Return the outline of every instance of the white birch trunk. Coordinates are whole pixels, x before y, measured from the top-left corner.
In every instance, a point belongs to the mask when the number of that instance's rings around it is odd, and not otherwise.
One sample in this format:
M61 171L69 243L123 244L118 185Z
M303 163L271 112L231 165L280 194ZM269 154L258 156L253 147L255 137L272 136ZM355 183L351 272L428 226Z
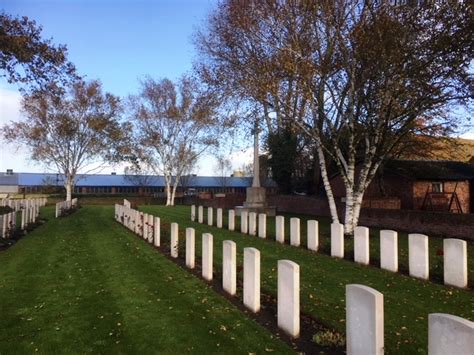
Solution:
M71 201L72 199L73 181L72 179L68 178L65 185L66 191L66 201Z
M336 204L334 198L328 176L325 161L324 153L322 149L321 145L318 141L316 144L317 148L318 157L321 170L321 174L323 181L323 183L326 193L333 223L339 223L339 221Z
M345 182L346 186L346 199L345 222L345 234L353 234L355 228L358 224L364 194L374 175L379 165L380 164L375 164L371 167L367 166L363 166L360 172L358 186L355 186L355 182L351 187L348 182Z
M353 226L354 212L354 198L353 191L352 187L348 186L346 186L346 195L345 208L344 229L344 234L350 234L353 232L354 224Z
M179 181L177 178L173 185L171 196L171 202L170 200L171 206L174 206L174 202L177 188L178 182Z
M354 206L352 228L352 234L354 230L356 226L357 227L359 219L361 208L363 200L363 193L362 193L355 195Z
M171 206L171 185L170 178L169 176L165 176L166 192L166 206Z

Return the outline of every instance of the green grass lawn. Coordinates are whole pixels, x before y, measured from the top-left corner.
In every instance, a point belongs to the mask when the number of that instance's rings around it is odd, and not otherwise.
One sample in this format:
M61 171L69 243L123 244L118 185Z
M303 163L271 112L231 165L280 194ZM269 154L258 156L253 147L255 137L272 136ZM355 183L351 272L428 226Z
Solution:
M87 206L64 218L54 219L53 208L43 208L41 213L49 221L32 232L9 249L0 253L0 354L32 353L128 353L132 354L155 353L178 353L191 352L204 354L214 352L263 353L266 349L281 353L293 351L288 346L242 313L227 300L210 289L208 285L180 268L113 220L113 206Z
M290 259L300 265L301 285L301 309L326 326L341 332L345 332L345 285L355 283L370 286L383 293L385 314L385 350L387 354L423 353L427 351L428 313L447 313L474 320L474 301L472 289L464 290L448 287L436 282L418 280L401 273L393 273L382 270L376 266L362 266L351 261L333 258L326 254L329 246L329 221L320 219L320 243L322 247L322 253L311 252L302 247L298 248L274 243L274 218L269 218L267 222L267 240L248 236L190 221L190 208L182 206L171 208L152 206L143 206L142 210L161 217L163 226L162 240L170 240L167 224L178 221L180 228L180 238L184 239L184 227L194 227L196 231L196 252L199 258L201 254L200 235L207 231L214 235L214 267L217 272L222 271L222 240L233 240L237 243L238 263L241 267L244 247L255 247L261 251L262 273L262 292L274 296L277 292L277 261L281 259ZM399 237L400 269L407 270L407 239L402 233ZM378 232L373 230L371 241L371 257L378 266ZM441 240L430 240L430 248L433 253L443 245ZM302 217L302 244L305 245L306 217ZM345 252L350 258L352 243L348 239ZM472 281L472 242L468 251L471 256L469 267ZM289 238L289 218L286 218L286 242ZM437 265L433 272L440 272ZM237 230L240 225L237 218L236 223ZM179 253L184 256L184 248Z

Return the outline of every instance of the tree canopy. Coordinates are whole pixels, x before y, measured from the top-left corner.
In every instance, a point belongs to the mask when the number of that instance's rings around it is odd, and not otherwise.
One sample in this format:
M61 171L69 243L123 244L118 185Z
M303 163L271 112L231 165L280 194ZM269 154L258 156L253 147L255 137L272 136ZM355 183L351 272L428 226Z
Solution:
M23 97L22 105L24 116L24 120L17 122L12 122L2 128L3 137L9 142L14 142L23 144L30 149L32 159L64 175L64 182L67 193L67 200L71 199L72 190L78 173L83 173L99 167L106 161L119 161L128 151L130 124L120 122L121 104L117 96L103 92L101 83L97 81L86 82L79 80L67 87L67 91L45 90L37 91Z
M26 85L31 88L43 88L55 81L57 85L60 81L64 83L72 78L76 78L75 67L67 58L67 49L65 45L54 45L51 39L42 39L42 27L38 25L27 17L14 17L1 11L0 16L0 77L4 77L10 83L21 83Z
M472 88L473 20L471 7L464 2L410 2L406 5L392 5L387 1L344 0L309 2L247 1L227 0L221 2L209 20L208 27L197 35L197 44L201 57L197 67L203 79L210 85L224 91L234 99L246 100L261 106L264 120L273 120L278 128L297 127L299 133L308 136L314 145L333 220L339 221L328 173L328 166L334 164L343 181L346 192L344 221L346 233L351 233L357 223L364 192L382 163L410 137L416 133L444 135L460 122L449 112L453 103L468 105L472 103Z
M167 205L173 205L177 187L182 177L191 171L196 163L199 156L210 147L217 145L217 113L215 109L217 105L213 96L201 91L196 81L184 75L176 84L168 79L156 80L149 78L142 81L140 91L138 95L130 97L129 104L130 118L134 125L136 151L141 161L146 162L156 174L163 174L165 180L167 197Z

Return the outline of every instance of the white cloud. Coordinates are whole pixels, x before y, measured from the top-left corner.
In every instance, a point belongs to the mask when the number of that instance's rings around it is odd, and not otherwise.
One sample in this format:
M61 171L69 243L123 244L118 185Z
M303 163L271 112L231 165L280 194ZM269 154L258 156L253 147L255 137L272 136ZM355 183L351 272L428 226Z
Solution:
M240 169L244 165L251 163L253 160L253 148L249 148L235 151L226 155L232 164L232 170L234 171ZM197 167L193 173L202 176L215 176L216 174L215 169L217 161L215 155L206 154L199 159L199 162Z
M474 140L474 131L469 131L471 132L462 133L464 134L460 135L460 138L469 139L470 139Z
M249 148L237 151L230 154L229 158L232 163L233 169L233 170L237 170L241 168L243 166L253 162L253 158L254 152L253 147L249 147Z
M34 166L30 159L26 148L10 143L1 142L0 159L0 171L4 171L7 169L14 169L14 171L20 171L24 172L31 171L39 171L39 166ZM21 117L20 107L21 109L21 96L19 92L3 83L0 83L0 127L12 121L19 121Z
M11 121L18 121L21 115L20 111L21 103L21 97L20 92L0 87L0 124L2 125L7 123Z

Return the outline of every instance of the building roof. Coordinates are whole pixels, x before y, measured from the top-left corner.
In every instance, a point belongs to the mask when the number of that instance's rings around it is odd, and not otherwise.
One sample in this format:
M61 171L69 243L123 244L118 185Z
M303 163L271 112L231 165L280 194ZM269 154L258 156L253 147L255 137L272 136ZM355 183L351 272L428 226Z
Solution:
M384 167L384 172L388 172L403 176L413 180L441 180L450 181L469 180L474 179L474 165L462 162L452 161L420 160L422 161L408 160L389 160Z
M470 139L457 138L435 137L420 136L415 139L420 144L416 145L415 144L413 149L409 149L401 154L398 159L407 160L432 160L445 161L468 162L474 157L474 140Z
M4 172L0 173L0 185L17 186L18 184L18 174L8 174Z
M125 187L144 186L157 187L161 187L165 186L165 182L163 176L134 176L103 174L80 174L76 179L76 186L81 187L86 187L93 186L98 187L102 186ZM40 186L44 185L63 186L64 182L64 176L60 174L44 173L14 173L17 182L13 185L26 186ZM185 185L190 188L203 187L222 187L222 178L212 176L208 177L200 176L188 176ZM252 178L248 177L226 177L225 183L226 187L244 188L251 186ZM144 182L140 184L140 180Z

